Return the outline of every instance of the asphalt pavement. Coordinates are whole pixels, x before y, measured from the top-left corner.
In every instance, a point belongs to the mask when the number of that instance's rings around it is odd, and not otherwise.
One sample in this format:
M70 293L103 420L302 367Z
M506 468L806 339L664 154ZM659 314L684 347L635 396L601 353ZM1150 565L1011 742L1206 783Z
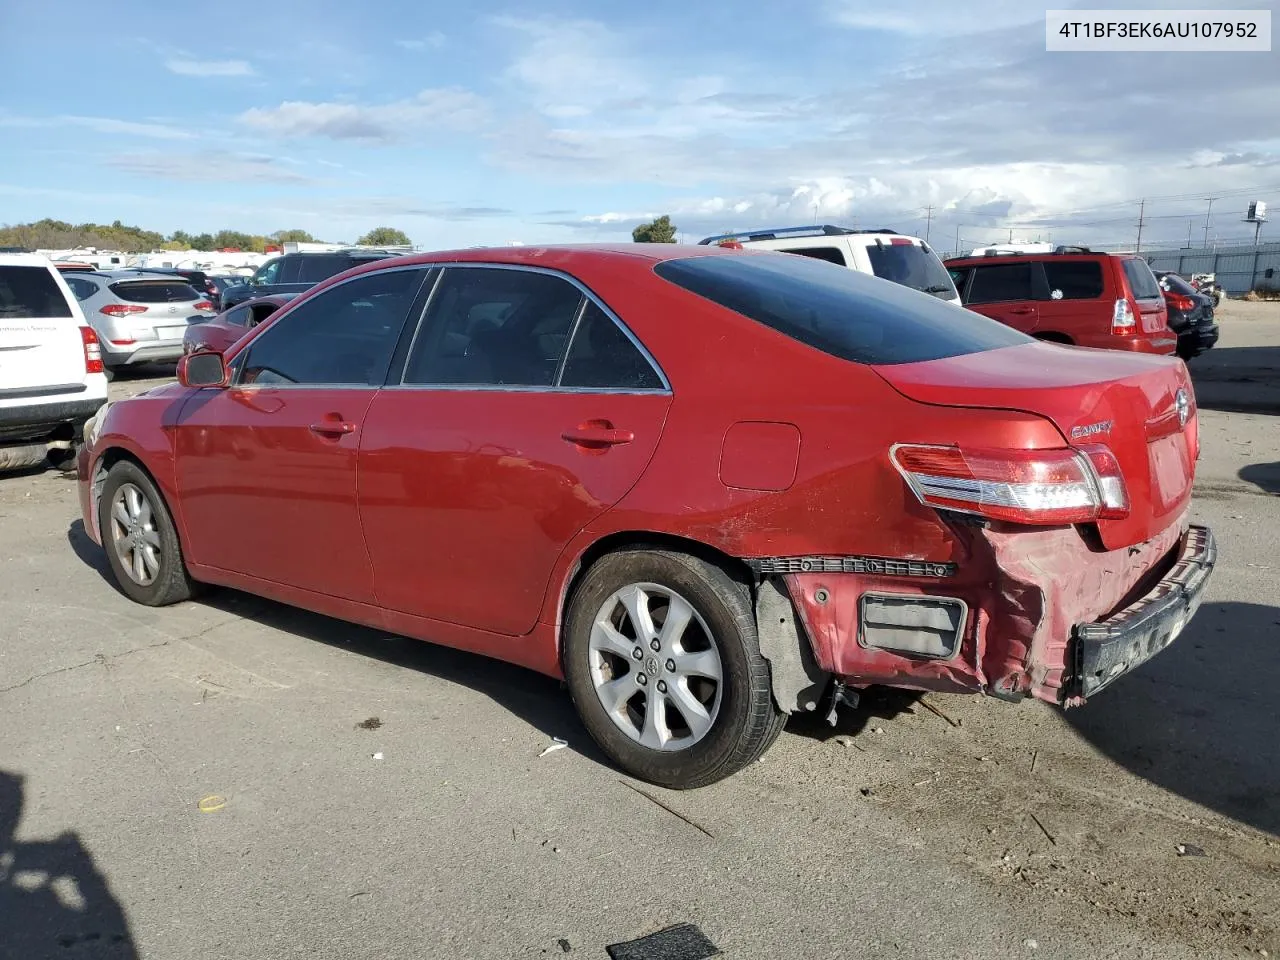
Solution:
M108 583L104 557L80 527L74 482L53 471L0 479L0 958L355 958L607 956L605 947L688 922L727 957L1131 958L1254 957L1280 952L1280 716L1272 690L1280 663L1280 501L1280 346L1280 304L1224 304L1221 346L1194 364L1205 443L1193 512L1219 536L1220 564L1203 609L1172 648L1079 711L955 696L872 693L834 729L800 718L761 761L725 783L679 794L632 782L592 748L558 683L513 667L331 620L228 590L161 611L133 605ZM145 389L155 380L131 376L112 383L115 397Z

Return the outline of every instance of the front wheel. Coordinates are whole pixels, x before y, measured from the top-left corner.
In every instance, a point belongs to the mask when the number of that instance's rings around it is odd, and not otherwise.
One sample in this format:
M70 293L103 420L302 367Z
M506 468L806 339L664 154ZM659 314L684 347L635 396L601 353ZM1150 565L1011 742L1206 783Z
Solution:
M719 567L688 555L659 550L636 550L606 555L591 567L574 593L565 627L564 666L570 693L586 728L601 749L628 774L674 790L698 787L726 778L761 756L781 733L787 717L773 703L768 665L760 652L749 592Z
M120 461L111 468L104 483L99 508L99 526L101 539L114 577L121 591L136 602L150 606L163 606L186 600L192 595L194 585L186 570L175 526L163 498L148 475L137 465L129 461Z

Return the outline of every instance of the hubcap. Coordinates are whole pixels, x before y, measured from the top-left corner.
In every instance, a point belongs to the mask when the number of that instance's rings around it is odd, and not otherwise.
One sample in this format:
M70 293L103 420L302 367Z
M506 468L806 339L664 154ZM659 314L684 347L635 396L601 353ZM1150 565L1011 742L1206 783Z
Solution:
M131 580L142 586L150 585L159 573L162 558L160 537L156 528L152 507L144 492L131 483L123 483L112 496L109 516L112 545L125 572Z
M672 589L652 583L636 583L618 590L602 604L593 622L589 643L590 675L599 700L615 725L634 741L652 749L666 751L682 750L700 741L714 725L722 699L723 671L718 649L704 621L690 603Z

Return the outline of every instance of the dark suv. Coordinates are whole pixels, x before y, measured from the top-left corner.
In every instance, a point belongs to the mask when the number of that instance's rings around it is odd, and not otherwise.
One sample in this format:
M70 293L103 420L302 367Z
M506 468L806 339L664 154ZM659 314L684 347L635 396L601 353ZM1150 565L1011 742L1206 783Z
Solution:
M1147 262L1141 256L1090 251L1087 247L1059 247L1052 253L998 253L949 259L945 262L965 307L1043 340L1075 345L1171 355L1177 348L1177 336L1169 329L1166 304L1162 291Z
M231 287L222 294L220 306L224 311L239 303L265 295L301 293L324 280L357 266L399 255L388 251L359 249L337 251L288 253L263 263L244 284Z

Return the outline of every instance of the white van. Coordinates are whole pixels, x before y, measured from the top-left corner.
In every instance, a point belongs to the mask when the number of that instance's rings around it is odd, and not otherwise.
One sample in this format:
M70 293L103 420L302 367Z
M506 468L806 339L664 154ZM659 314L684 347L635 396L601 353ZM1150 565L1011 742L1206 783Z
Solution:
M923 240L887 229L857 230L829 225L816 225L751 231L705 238L698 243L760 248L785 252L821 259L918 290L959 305L961 301L950 275L937 255Z
M47 458L62 462L72 456L75 444L81 442L84 423L106 403L108 390L97 335L86 322L76 298L46 257L27 253L0 253L0 470L40 465Z

